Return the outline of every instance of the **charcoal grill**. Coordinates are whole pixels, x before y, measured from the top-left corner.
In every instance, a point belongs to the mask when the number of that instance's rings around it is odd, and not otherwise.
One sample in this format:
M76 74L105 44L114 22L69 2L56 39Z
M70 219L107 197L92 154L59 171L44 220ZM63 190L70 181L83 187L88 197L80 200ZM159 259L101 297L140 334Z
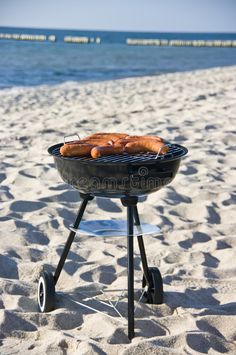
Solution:
M123 206L127 207L127 226L128 286L128 338L131 340L134 336L134 274L133 251L133 239L136 235L140 252L143 271L143 277L142 286L144 290L142 294L147 303L154 304L161 304L163 301L163 283L161 273L157 267L148 267L147 259L143 239L143 231L138 212L137 205L140 196L147 195L155 192L171 182L175 177L180 165L181 158L187 154L187 149L181 145L168 143L169 147L169 151L165 155L149 153L114 155L105 156L95 159L88 157L63 157L60 153L60 148L64 144L62 143L51 146L47 151L53 156L56 167L63 181L79 190L82 201L74 224L71 228L67 241L54 274L44 271L40 275L38 286L38 303L41 312L49 312L55 308L55 286L58 280L72 243L80 225L84 212L89 201L95 197L114 198L119 198ZM139 232L135 231L137 227Z

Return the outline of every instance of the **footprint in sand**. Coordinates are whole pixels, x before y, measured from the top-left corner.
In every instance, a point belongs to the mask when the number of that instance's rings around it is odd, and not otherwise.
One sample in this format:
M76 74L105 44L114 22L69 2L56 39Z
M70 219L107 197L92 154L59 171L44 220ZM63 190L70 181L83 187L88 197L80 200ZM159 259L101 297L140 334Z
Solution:
M220 224L221 220L219 213L215 210L218 209L217 205L214 203L213 203L209 206L207 206L208 214L208 223L213 224Z
M100 274L99 277L99 282L105 284L112 284L117 278L116 274L116 270L113 266L105 265L101 265L99 269Z
M0 183L6 179L6 174L5 173L1 173L0 176Z
M0 277L4 278L15 279L19 279L18 268L16 261L11 257L4 255L0 255Z
M47 205L45 203L41 202L37 201L39 202L31 201L19 200L12 203L11 203L10 207L11 211L18 212L32 212L43 208Z
M71 250L70 250L67 257L67 261L69 259L74 262L77 263L83 262L87 260L85 259L76 253ZM56 250L56 251L59 257L60 256L61 256L64 249L64 245L63 247L58 247Z
M170 186L167 192L167 199L163 200L166 202L171 205L177 205L181 203L187 203L187 204L192 202L192 199L188 196L181 194L178 193L171 187Z
M100 198L96 198L96 202L99 208L103 210L104 211L116 213L121 212L122 210L117 204L109 199Z
M231 193L230 196L230 198L226 200L225 200L221 203L225 206L235 205L236 203L236 195L235 193Z
M7 186L2 185L0 188L0 201L3 201L1 202L14 199L14 197L11 193L10 190L11 189Z
M229 343L225 341L225 340L214 335L209 335L209 333L208 332L200 333L199 331L195 333L190 333L186 335L186 340L187 344L191 349L196 351L200 353L228 353L229 347Z
M26 177L31 178L38 178L40 176L40 172L41 172L39 168L27 168L29 169L24 169L19 171L19 174Z
M117 259L117 264L125 268L127 268L128 262L127 256L123 256L123 257ZM134 255L134 261L133 259L134 265L134 269L137 270L141 270L140 265L140 257L135 257Z
M60 194L55 195L43 198L40 199L40 201L48 203L49 202L67 203L78 203L80 200L80 196L78 191L73 190L69 191L66 191Z
M181 168L181 173L185 175L192 175L197 173L198 171L197 169L192 166L185 166Z
M58 191L63 190L67 190L71 188L66 184L60 183L62 184L58 184L54 186L50 186L49 189L50 190L56 191L60 190Z
M41 231L37 228L31 224L24 221L16 220L15 219L15 223L16 227L23 230L22 233L25 239L28 243L33 243L43 245L47 245L49 242L49 240L47 236Z
M223 337L222 333L219 331L218 331L216 327L212 326L213 325L208 323L210 322L206 320L206 317L205 319L201 319L197 321L196 320L196 324L201 331L207 332L211 334L213 334L217 336ZM209 319L211 323L213 319ZM219 325L218 326L219 328Z
M73 261L67 261L66 263L65 261L64 267L64 271L71 276L75 274L80 267L81 266ZM81 258L80 262L85 261L83 260L85 259Z
M115 281L117 279L115 267L108 265L100 265L102 266L98 266L97 268L90 271L85 272L80 275L81 279L88 282L97 282L97 281L104 284L108 284L108 285Z
M194 245L198 243L205 243L211 240L211 239L206 233L198 232L193 232L193 238L182 241L178 243L182 248L187 249L191 248Z
M43 260L44 256L44 252L38 249L34 248L29 248L29 252L30 260L33 262L37 262Z
M109 337L108 336L107 342L110 344L129 344L130 341L125 333L124 329L118 328L117 327Z
M234 342L235 338L236 319L234 315L227 315L227 317L225 317L225 321L220 320L217 314L215 315L214 315L202 317L204 319L197 320L196 323L197 327L202 331L207 332L216 336L222 338L223 342L226 339L231 342L231 341Z
M70 251L67 257L67 261L65 262L64 269L69 275L73 275L81 266L80 263L85 262L86 262L86 259L80 256L74 252L70 250ZM61 248L61 247L56 250L59 257L61 256L64 249L64 248Z
M17 303L22 312L38 312L38 305L35 298L33 299L32 299L28 297L22 296L18 299L18 301Z
M219 259L218 259L210 254L210 253L203 252L204 257L205 259L203 263L202 264L202 265L212 268L217 268L219 263Z
M149 319L139 319L135 321L135 326L137 330L136 332L136 336L140 336L149 338L157 336L165 336L167 332L165 332L167 331L154 321Z
M232 248L232 246L228 243L226 242L228 241L222 240L217 240L217 243L216 250L219 250Z
M37 327L32 323L28 321L25 320L23 314L16 314L16 312L12 311L4 310L4 311L1 315L0 322L0 326L1 332L0 330L0 335L9 337L8 336L12 335L18 331L30 332L34 332L37 331Z

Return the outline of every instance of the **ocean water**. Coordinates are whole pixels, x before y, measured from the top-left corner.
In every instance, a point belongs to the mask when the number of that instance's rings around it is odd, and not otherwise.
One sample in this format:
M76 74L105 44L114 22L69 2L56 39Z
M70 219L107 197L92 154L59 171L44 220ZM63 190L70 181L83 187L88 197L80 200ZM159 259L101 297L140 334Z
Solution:
M83 82L108 80L129 77L149 75L157 75L163 73L178 72L201 69L224 66L236 65L236 48L172 47L138 46L128 46L125 42L127 38L149 38L192 40L196 39L213 40L236 40L236 34L204 34L182 33L146 33L124 32L82 31L6 28L0 28L0 33L20 33L35 34L56 35L58 42L43 42L4 40L0 40L0 89L18 86L54 85L68 81L78 81ZM93 44L72 44L63 42L64 36L78 36L101 37L101 45Z

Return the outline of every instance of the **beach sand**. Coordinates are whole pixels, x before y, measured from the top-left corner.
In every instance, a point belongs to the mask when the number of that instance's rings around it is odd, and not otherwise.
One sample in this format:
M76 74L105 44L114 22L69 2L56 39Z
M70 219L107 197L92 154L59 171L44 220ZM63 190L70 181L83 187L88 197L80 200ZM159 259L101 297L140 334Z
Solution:
M0 329L0 353L5 354L132 354L157 354L236 353L236 268L235 149L236 81L236 66L199 71L85 84L71 82L55 86L5 89L0 91L0 136L1 140L0 159ZM72 301L84 299L85 290L94 290L94 282L100 282L104 287L121 289L127 287L126 248L126 239L76 238L57 286L57 309L47 314L39 313L36 299L38 274L44 264L50 271L55 269L68 235L67 227L74 221L79 205L79 193L61 181L47 150L50 145L63 141L63 136L76 133L87 134L98 131L118 131L133 134L158 134L173 142L185 145L189 150L188 156L182 160L180 169L174 181L168 186L144 199L139 205L141 221L157 224L161 229L163 235L144 238L149 265L160 267L164 282L164 303L160 305L138 304L135 316L135 337L131 344L127 338L127 327L115 320L86 310ZM90 202L84 219L126 218L126 212L118 200L97 199ZM135 240L135 288L141 288L142 273L137 245ZM127 308L127 300L124 296L119 307L120 312L125 315ZM134 293L136 298L141 294L138 290ZM108 314L114 314L108 307Z

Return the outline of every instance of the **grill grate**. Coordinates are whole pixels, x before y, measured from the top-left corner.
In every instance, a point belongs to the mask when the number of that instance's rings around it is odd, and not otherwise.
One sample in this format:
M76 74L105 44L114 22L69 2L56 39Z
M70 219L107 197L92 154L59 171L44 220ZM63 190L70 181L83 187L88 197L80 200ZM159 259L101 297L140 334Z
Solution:
M64 159L75 160L88 163L95 164L128 164L145 162L150 161L161 161L166 160L164 161L175 159L173 158L178 158L185 155L187 151L184 147L176 144L168 144L170 148L168 152L164 155L158 155L154 153L140 153L131 155L126 153L122 155L109 155L105 156L95 159L87 156L81 157L64 157L60 154L60 150L61 144L60 145L54 146L50 153L55 156L60 157Z

